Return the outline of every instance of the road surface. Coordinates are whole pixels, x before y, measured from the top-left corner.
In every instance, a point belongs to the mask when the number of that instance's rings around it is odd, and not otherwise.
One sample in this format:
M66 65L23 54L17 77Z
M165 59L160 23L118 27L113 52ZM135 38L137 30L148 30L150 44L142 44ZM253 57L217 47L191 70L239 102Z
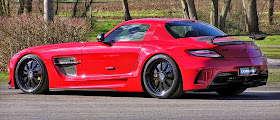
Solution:
M24 94L19 90L9 90L7 85L0 85L0 120L33 120L46 119L50 120L55 119L55 120L64 119L79 119L88 120L99 119L127 119L131 120L144 119L182 119L186 120L199 119L197 120L204 119L208 120L213 119L240 119L247 120L251 119L274 120L280 120L280 85L272 85L249 89L240 95L231 97L224 97L220 96L214 92L205 92L201 93L195 92L186 92L182 99L160 99L152 98L148 95L144 93L130 93L108 92L86 91L53 91L46 95L40 95Z

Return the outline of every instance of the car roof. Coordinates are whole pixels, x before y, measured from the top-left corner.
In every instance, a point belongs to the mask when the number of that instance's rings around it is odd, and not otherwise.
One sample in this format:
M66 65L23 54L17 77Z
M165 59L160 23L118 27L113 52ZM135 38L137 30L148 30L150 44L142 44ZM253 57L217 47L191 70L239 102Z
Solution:
M143 22L143 23L147 22L152 23L165 23L179 21L186 21L195 22L196 24L197 20L188 19L176 18L147 18L145 19L139 19L131 20L124 22L124 24L128 24L139 23Z

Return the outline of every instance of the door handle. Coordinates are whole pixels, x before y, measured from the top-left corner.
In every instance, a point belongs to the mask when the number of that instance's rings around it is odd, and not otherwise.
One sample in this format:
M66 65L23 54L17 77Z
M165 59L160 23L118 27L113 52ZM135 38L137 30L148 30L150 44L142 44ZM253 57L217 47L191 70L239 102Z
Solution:
M116 68L114 67L105 67L105 69L110 70L116 70Z

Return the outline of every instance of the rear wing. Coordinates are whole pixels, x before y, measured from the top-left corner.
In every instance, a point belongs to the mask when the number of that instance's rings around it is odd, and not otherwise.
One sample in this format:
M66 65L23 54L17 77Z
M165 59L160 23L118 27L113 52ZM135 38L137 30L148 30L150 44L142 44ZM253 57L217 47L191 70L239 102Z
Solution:
M198 39L195 41L208 41L208 43L213 44L224 44L228 45L229 43L230 42L232 44L252 44L253 41L258 40L264 40L266 37L266 35L261 35L257 34L253 35L249 34L243 34L239 35L233 35L217 36L206 36ZM215 37L216 38L231 37L233 36L247 36L252 39L251 40L251 41L228 41L218 42L214 42Z

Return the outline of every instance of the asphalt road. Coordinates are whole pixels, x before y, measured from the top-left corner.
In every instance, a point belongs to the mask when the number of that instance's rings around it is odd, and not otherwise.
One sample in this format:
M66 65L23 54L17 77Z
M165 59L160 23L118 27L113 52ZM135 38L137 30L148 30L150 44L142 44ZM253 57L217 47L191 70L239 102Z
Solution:
M275 85L249 89L240 95L232 97L223 97L213 92L209 93L187 92L184 95L182 99L158 99L149 97L149 95L142 93L129 93L107 92L85 91L53 91L46 95L40 95L24 94L19 90L9 90L6 85L0 85L0 120L11 120L54 119L101 119L179 119L183 119L187 120L192 119L240 119L249 120L253 119L272 120L280 120L280 85Z

